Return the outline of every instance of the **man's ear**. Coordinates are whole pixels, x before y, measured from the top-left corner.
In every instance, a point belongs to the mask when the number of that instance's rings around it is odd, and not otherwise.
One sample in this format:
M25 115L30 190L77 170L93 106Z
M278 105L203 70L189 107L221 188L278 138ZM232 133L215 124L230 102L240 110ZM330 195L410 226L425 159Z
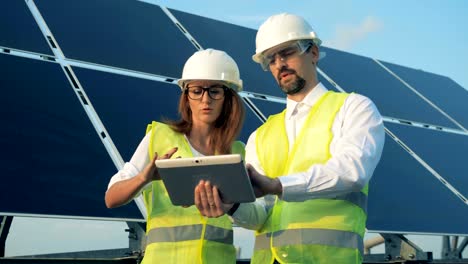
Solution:
M317 63L319 59L319 49L317 45L313 45L310 50L313 56L313 63L314 65L317 64Z

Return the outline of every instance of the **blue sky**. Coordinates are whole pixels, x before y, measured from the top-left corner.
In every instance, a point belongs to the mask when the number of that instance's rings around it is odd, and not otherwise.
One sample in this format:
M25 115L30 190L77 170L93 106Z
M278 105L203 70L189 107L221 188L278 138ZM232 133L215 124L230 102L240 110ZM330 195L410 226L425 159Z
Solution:
M389 1L363 1L339 0L317 1L313 0L269 1L242 0L230 1L169 1L147 0L146 1L179 10L255 29L269 16L277 13L288 12L303 16L308 20L323 41L325 46L405 66L443 75L449 77L468 90L468 34L463 25L468 25L468 1L460 0L439 1L434 0L416 1L393 0ZM41 218L17 218L13 223L6 247L6 255L37 254L59 252L126 247L128 242L124 223L80 220L62 220ZM440 253L441 237L426 236L411 236L410 239L427 251L434 251L435 257ZM251 234L246 234L246 240L238 243L243 245L243 257L248 257L250 253Z

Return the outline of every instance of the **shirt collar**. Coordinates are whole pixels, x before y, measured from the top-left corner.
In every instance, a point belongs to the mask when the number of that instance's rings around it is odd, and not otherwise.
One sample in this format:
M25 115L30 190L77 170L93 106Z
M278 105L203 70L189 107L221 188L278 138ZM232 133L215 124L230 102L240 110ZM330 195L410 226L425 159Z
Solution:
M297 102L288 98L287 101L286 115L286 119L289 119L294 111L300 103L304 104L310 107L312 107L322 95L328 91L326 87L320 82L304 97L303 101Z

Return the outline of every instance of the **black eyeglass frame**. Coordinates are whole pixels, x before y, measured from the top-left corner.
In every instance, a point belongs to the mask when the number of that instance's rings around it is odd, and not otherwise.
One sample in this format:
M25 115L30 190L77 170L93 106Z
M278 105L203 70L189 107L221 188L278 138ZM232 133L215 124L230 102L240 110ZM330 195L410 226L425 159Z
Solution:
M225 97L227 90L228 92L229 87L220 84L216 84L216 85L209 86L207 87L196 85L192 86L188 86L184 89L184 93L188 96L189 99L194 100L201 100L206 92L208 92L209 97L213 100L220 100ZM197 88L202 89L202 93L201 94L198 98L193 98L190 96L189 89L192 88ZM221 88L223 89L223 93L222 97L218 98L214 98L210 91L212 90L209 90L214 88Z

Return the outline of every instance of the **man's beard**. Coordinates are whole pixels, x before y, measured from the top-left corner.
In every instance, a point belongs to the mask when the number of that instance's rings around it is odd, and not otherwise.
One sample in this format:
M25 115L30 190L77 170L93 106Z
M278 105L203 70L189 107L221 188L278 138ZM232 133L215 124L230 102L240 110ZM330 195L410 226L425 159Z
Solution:
M278 77L278 81L280 78L281 73L286 71L290 74L294 74L295 78L295 79L292 83L288 84L281 84L281 81L279 81L279 85L282 91L287 94L289 95L293 95L299 92L304 89L306 82L303 78L297 75L295 71L291 70L283 70L279 72Z

